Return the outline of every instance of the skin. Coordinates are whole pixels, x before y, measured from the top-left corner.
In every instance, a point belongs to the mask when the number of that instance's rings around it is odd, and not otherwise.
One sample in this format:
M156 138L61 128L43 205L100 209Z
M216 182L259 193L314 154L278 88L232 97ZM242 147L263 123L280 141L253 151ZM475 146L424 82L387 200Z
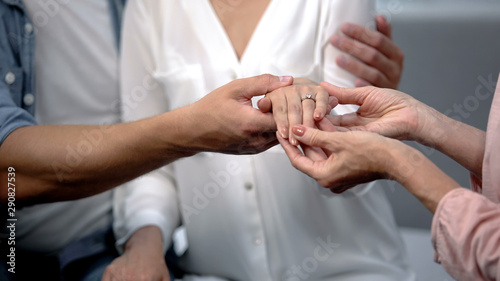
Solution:
M438 168L421 153L397 140L415 140L423 144L431 145L454 159L480 178L485 141L485 132L454 120L417 101L404 93L371 87L352 89L342 89L326 83L322 83L332 96L336 97L340 104L356 104L361 105L357 113L322 120L318 125L321 130L298 125L292 129L295 136L306 148L303 153L297 148L278 136L293 166L314 178L322 185L331 189L335 192L342 192L357 184L383 178L396 180L406 187L408 191L418 198L433 214L440 200L450 191L459 187L457 183ZM309 146L322 148L325 154L322 158L308 150Z
M336 34L331 37L330 43L340 50L350 55L341 55L337 57L337 64L342 68L359 77L355 82L356 87L373 85L379 87L397 89L400 80L403 67L404 55L403 51L392 41L392 27L382 14L375 17L377 31L369 29L350 23L343 24L341 28L342 34L340 35Z
M8 167L13 167L15 171L16 202L25 205L75 199L93 195L107 190L182 157L189 156L201 151L214 151L233 154L256 153L267 149L277 143L274 133L276 126L272 115L262 113L251 106L251 96L261 95L281 87L290 85L294 80L290 77L280 77L269 75L263 75L255 77L237 80L215 90L194 104L157 116L135 122L104 126L32 126L19 128L9 135L0 147L0 180L7 183ZM1 201L5 203L7 199L6 189L1 194Z
M368 30L356 25L348 24L344 25L342 29L347 37L344 42L356 43L357 53L350 53L352 57L347 65L340 64L338 58L337 63L343 68L359 77L355 85L367 85L371 84L386 87L397 87L401 74L403 57L402 52L391 40L391 26L383 17L378 16L376 20L377 26L377 31ZM312 126L323 119L337 104L336 98L329 95L323 87L319 87L316 83L307 79L295 79L293 86L279 89L269 94L258 102L259 109L264 113L272 112L277 128L278 135L295 145L300 144L292 133L291 129L294 125L301 124ZM255 28L270 2L269 0L237 1L235 5L226 4L216 0L211 0L212 5L232 44L238 59L242 57ZM117 280L135 280L126 276L134 276L137 269L133 264L128 264L124 261L116 259L107 270L112 271L102 279L106 281ZM151 239L142 242L152 247L158 247L164 242L160 239ZM389 54L398 53L398 56L387 55L380 55L376 58L361 56L368 51L380 54ZM311 153L315 154L317 158L326 157L322 150L310 148ZM169 280L168 273L164 273L161 279L157 279L152 275L141 280ZM373 79L372 76L381 76L384 72L389 72L394 75L384 79ZM121 272L123 279L112 279L108 277L115 271ZM308 93L312 94L316 101L306 100L300 100ZM344 44L337 47L344 51L352 49L349 45ZM134 244L127 249L134 254L133 247L142 247L138 244ZM151 227L144 231L159 231L158 227ZM349 32L349 25L354 26L356 33ZM382 58L384 63L376 63L372 60ZM154 269L157 263L151 263ZM129 274L122 273L130 270ZM132 258L125 261L132 261Z

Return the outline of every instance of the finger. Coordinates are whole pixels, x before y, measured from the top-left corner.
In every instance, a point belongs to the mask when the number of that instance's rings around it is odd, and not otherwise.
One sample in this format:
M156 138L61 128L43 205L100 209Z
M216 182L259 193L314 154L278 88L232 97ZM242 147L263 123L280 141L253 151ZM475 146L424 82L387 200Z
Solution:
M327 90L330 96L336 97L338 104L349 104L362 105L364 101L371 93L373 89L372 87L354 88L343 88L335 86L327 82L322 82L320 85Z
M314 114L316 106L316 102L310 99L306 99L302 101L302 112L303 110L302 124L308 127L314 127L314 122L315 124L314 118Z
M335 132L326 132L318 130L319 129L309 128L301 125L297 125L292 128L292 132L295 138L302 143L308 146L317 147L335 152L338 148L335 141L334 136Z
M315 98L316 102L314 112L314 121L318 121L324 118L334 106L336 106L336 99L331 99L330 101L330 97L328 93L325 89L320 87L318 92L316 94ZM335 105L332 106L332 104L335 104Z
M352 113L350 113L342 115L329 115L324 119L327 119L333 125L337 128L339 127L348 129L349 130L362 130L360 129L353 129L356 128L360 128L366 126L372 122L369 118L365 118L361 117L355 112Z
M281 135L285 139L289 138L289 130L290 124L289 126L288 107L289 107L287 98L286 93L290 90L287 88L282 88L277 90L276 90L269 95L268 96L271 102L272 108L272 113L276 124L277 130Z
M380 70L383 73L388 76L395 75L399 75L399 69L398 65L389 58L383 54L375 47L371 46L359 41L351 39L351 38L339 35L334 35L332 38L332 44L340 50L351 55L358 60L368 65ZM337 58L337 62L341 67L347 63L347 58L345 55Z
M235 80L232 82L233 86L242 91L238 94L242 97L249 99L255 96L263 95L267 93L271 92L279 88L287 86L293 84L293 77L289 76L276 76L268 74L265 74L248 78Z
M393 66L371 66L368 64L354 58L344 55L340 55L336 60L337 64L342 68L356 76L367 81L372 84L382 87L387 87L392 84L385 72L395 72L390 75L397 75L395 70L394 70Z
M278 134L277 135L278 141L279 141L288 157L292 165L297 169L307 174L314 172L314 162L310 159L302 154L298 147L292 145Z
M390 59L394 59L398 58L397 54L394 51L399 48L390 38L383 34L377 31L354 24L350 23L344 23L341 28L342 32L347 36L360 42L372 47L377 50Z
M288 115L289 129L295 125L303 124L303 106L306 105L307 107L307 103L313 103L313 101L302 101L301 98L307 94L300 91L295 88L289 87L291 88L284 88L291 91L287 93ZM297 146L298 142L293 136L289 130L289 140L291 144ZM314 108L313 110L309 110L309 114L312 116ZM307 108L310 109L310 107Z
M304 153L304 155L313 161L320 161L327 160L328 156L321 148L308 146L303 144L301 144L301 147Z
M257 105L260 111L264 113L271 112L272 106L271 100L266 96L267 97L264 97L257 102Z
M392 26L383 15L377 15L375 19L377 28L377 30L386 36L390 39L392 39Z
M361 87L372 86L372 84L371 84L365 80L360 78L358 78L355 82L355 86L357 87Z

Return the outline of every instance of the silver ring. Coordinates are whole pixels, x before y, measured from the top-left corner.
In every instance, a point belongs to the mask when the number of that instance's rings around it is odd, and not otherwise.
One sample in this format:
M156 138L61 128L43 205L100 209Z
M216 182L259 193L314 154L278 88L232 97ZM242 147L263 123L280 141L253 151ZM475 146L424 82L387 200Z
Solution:
M316 102L316 99L311 95L313 94L306 94L306 96L300 100L303 101L307 99L311 100L315 102Z

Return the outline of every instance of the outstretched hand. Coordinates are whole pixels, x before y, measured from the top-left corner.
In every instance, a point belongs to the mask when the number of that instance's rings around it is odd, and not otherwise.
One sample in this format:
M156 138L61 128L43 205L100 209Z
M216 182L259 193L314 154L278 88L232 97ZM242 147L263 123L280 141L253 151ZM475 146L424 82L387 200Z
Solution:
M282 87L290 86L293 82L293 78L289 76L280 77L267 74L258 76L235 80L213 91L198 101L182 109L197 114L190 114L193 128L197 134L195 140L188 140L196 143L190 146L197 146L193 150L219 152L231 154L252 154L262 152L278 143L275 136L276 126L272 113L264 113L252 107L252 97L266 94Z
M343 115L330 115L326 117L335 127L337 131L367 131L377 133L387 137L403 140L419 140L427 119L431 117L433 111L427 106L408 95L398 91L394 90L371 87L366 87L350 89L340 88L322 81L321 85L328 91L330 95L338 99L339 104L351 104L360 105L359 109L355 112Z

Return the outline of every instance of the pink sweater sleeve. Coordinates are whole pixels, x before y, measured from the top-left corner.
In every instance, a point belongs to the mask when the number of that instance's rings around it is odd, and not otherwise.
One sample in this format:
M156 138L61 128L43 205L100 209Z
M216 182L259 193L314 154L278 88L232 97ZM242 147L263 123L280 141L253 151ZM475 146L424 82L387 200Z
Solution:
M433 219L432 228L432 242L435 249L435 260L442 265L451 276L458 280L468 280L472 281L485 280L500 280L500 205L494 203L482 195L463 188L459 188L450 192L443 197L439 204Z

